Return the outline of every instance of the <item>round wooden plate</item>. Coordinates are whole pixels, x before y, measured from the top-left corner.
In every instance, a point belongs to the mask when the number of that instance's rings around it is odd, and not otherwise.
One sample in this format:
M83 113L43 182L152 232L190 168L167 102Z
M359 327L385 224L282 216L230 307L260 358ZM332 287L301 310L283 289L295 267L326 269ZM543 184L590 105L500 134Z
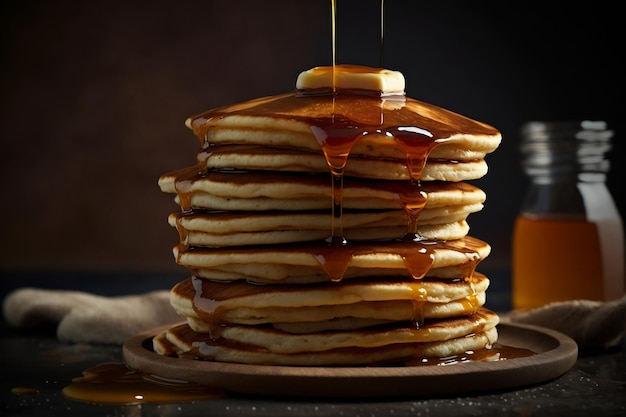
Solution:
M489 362L466 362L442 366L380 367L312 367L247 365L183 359L161 356L152 351L152 337L168 326L141 333L129 339L123 346L123 355L127 365L134 369L163 377L185 380L224 389L230 392L271 396L334 397L365 397L372 398L408 396L414 397L497 391L531 385L551 380L563 374L575 364L578 353L577 345L572 339L558 332L541 327L526 325L500 324L498 344L507 346L532 350L536 355Z

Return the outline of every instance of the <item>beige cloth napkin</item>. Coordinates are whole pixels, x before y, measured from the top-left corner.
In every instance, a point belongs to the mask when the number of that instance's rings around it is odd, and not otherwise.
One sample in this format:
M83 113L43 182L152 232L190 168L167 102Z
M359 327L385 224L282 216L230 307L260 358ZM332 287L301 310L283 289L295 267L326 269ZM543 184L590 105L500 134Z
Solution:
M45 323L58 324L57 335L61 341L112 344L121 344L130 337L138 333L163 325L179 322L183 320L169 304L169 290L161 290L142 294L113 297L107 297L76 291L27 288L20 288L7 295L3 303L3 311L6 322L10 325L19 328L31 327Z
M22 288L14 291L5 298L3 305L5 319L11 325L18 328L32 326L45 322L58 323L57 334L60 340L75 342L106 343L121 343L134 334L163 325L176 323L182 321L169 304L169 290L163 290L137 295L106 297L75 291ZM553 329L569 336L577 342L580 348L602 348L609 347L619 342L626 332L626 297L610 302L599 302L583 300L555 303L536 309L525 311L515 311L501 315L501 322L506 323L518 323L535 325Z
M582 300L578 300L552 303L539 308L523 311L514 311L501 315L501 322L528 324L554 329L574 339L581 349L607 348L620 342L626 331L626 296L616 300L605 302Z

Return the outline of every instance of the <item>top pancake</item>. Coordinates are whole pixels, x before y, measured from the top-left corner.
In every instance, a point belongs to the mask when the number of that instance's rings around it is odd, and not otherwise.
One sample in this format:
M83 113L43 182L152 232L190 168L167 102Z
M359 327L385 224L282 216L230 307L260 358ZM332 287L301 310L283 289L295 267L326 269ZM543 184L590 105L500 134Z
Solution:
M222 168L286 170L309 172L329 171L327 167L342 164L336 157L347 158L344 174L372 178L430 180L459 181L478 178L487 173L483 158L498 147L502 136L495 128L433 105L403 97L391 100L365 95L303 95L293 92L285 94L262 98L209 111L188 119L186 123L194 132L202 144L199 160L210 168ZM422 167L423 160L427 161L426 167Z

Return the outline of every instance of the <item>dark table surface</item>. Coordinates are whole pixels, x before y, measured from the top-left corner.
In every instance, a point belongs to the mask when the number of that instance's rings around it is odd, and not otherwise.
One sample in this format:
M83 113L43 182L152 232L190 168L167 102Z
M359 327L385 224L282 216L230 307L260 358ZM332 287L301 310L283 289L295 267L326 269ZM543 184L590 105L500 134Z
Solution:
M0 365L1 373L0 416L7 416L167 416L361 416L365 417L410 415L415 416L620 416L626 415L626 345L623 340L617 347L602 351L581 352L574 367L554 380L531 386L497 392L440 396L427 398L322 400L313 398L296 398L266 397L230 394L200 401L154 404L111 405L80 402L66 398L61 391L87 369L105 363L123 363L122 346L63 343L56 339L53 326L41 326L30 329L14 329L2 322L2 337L0 341ZM5 296L11 289L26 285L49 288L69 288L107 295L139 293L147 289L168 288L182 277L162 276L126 276L118 274L91 274L89 280L84 280L84 274L61 274L51 280L49 274L17 274L4 271L0 295ZM497 311L508 308L508 287L495 285L491 290L491 307Z

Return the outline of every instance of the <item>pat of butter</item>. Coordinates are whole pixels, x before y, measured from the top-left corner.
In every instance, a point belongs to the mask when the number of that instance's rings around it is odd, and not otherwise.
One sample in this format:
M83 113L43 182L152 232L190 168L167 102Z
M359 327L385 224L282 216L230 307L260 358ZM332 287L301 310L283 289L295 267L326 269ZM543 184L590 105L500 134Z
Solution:
M377 92L383 95L393 95L404 94L405 90L405 79L401 72L392 70L352 65L336 65L334 69L334 75L332 66L325 66L315 67L299 74L296 83L297 90L322 89L331 89L366 90Z

